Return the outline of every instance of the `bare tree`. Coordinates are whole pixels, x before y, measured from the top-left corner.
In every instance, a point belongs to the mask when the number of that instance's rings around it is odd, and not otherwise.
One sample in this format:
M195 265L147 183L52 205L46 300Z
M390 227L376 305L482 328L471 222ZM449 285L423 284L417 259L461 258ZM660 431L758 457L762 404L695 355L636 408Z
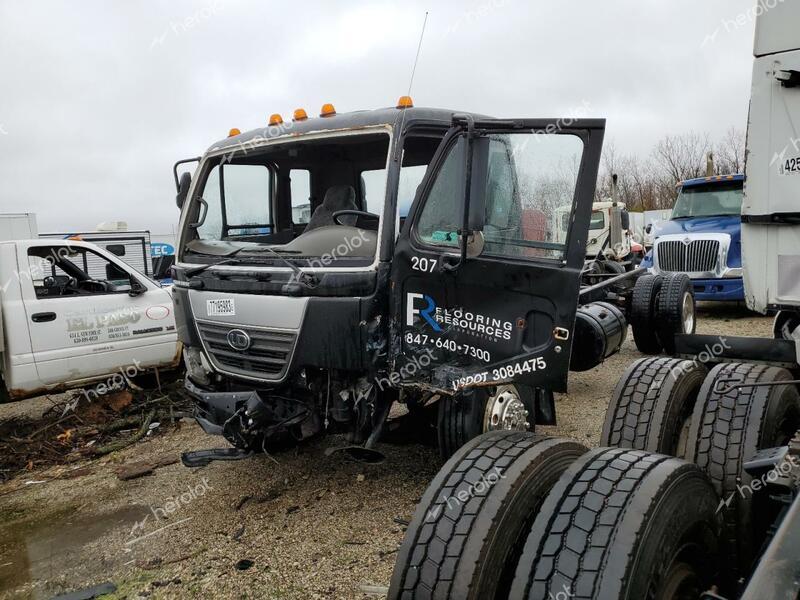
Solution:
M745 164L745 143L746 137L744 132L733 127L728 129L722 140L716 144L715 161L715 173L719 175L743 173Z
M596 189L595 201L608 200L612 194L612 176L617 175L617 199L625 203L629 210L638 211L673 208L677 193L677 184L683 180L705 176L707 153L715 152L715 172L719 174L740 173L744 169L745 140L742 131L731 128L718 143L712 144L708 133L693 133L665 136L654 147L649 156L629 155L620 154L612 140L605 147Z

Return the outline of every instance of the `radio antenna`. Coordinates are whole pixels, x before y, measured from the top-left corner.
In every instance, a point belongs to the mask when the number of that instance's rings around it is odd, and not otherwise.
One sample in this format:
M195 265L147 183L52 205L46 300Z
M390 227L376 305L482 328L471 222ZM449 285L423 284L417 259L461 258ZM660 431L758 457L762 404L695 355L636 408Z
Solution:
M416 70L420 54L421 49L426 27L428 16L428 12L426 11L417 49L408 88L408 95L410 96L411 91Z
M415 57L408 87L407 96L411 96L411 92L423 41L428 17L428 11L426 11ZM407 109L403 109L403 114L398 132L402 133L404 125ZM395 160L400 160L400 156L401 148L397 147L398 152L395 155Z

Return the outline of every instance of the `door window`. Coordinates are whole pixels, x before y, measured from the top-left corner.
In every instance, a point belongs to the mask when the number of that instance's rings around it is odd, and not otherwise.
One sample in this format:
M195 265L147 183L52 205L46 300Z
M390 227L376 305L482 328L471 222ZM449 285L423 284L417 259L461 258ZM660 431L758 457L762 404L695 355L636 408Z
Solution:
M457 232L460 228L464 195L463 166L459 164L459 154L453 150L458 146L454 145L437 174L429 192L417 225L417 233L420 239L428 244L448 246L458 246L459 242Z
M301 169L291 169L289 173L291 185L290 187L292 214L292 221L295 225L309 223L311 215L310 171Z
M83 247L53 246L39 246L28 249L29 274L37 299L71 296L85 296L103 294L126 293L130 291L130 273L98 253Z
M484 254L513 257L562 259L567 241L557 234L562 224L559 217L571 213L583 149L583 142L577 136L561 134L516 134L491 135L489 145L484 233L485 241ZM459 242L457 234L463 218L464 182L459 181L464 170L457 163L458 154L451 151L437 174L419 218L416 232L424 243L458 247Z

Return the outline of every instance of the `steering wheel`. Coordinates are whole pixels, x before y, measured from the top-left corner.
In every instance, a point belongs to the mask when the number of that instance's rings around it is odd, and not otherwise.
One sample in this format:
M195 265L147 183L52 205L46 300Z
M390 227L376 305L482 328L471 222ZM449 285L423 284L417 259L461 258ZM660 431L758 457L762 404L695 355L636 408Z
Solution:
M335 211L332 216L334 221L339 225L345 225L339 221L339 217L349 215L354 215L358 217L361 217L370 219L379 220L380 216L369 212L352 209L347 209L343 210Z
M61 288L58 295L66 295L73 291L79 291L78 283L77 279L73 277L69 277L65 283Z

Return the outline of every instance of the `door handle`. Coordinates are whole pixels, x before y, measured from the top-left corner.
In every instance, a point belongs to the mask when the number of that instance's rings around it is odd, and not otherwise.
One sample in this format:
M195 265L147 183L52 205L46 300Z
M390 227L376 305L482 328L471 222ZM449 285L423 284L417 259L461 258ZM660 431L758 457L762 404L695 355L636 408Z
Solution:
M32 321L37 323L44 322L52 321L56 319L56 313L52 312L43 312L39 313L34 313L32 316Z

